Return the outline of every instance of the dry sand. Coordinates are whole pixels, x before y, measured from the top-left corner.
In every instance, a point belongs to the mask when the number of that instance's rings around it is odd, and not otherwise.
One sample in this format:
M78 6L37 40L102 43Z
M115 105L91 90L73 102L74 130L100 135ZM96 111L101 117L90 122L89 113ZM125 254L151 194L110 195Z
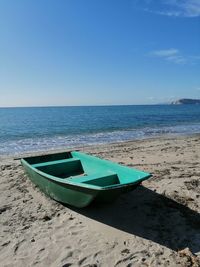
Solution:
M167 138L161 138L84 148L83 151L132 167L151 172L154 176L137 189L127 194L122 195L117 201L108 205L93 205L84 209L75 209L71 207L66 207L48 198L33 185L24 173L19 161L8 158L2 157L0 164L0 266L50 266L54 267L81 266L130 266L200 266L200 135L191 137Z

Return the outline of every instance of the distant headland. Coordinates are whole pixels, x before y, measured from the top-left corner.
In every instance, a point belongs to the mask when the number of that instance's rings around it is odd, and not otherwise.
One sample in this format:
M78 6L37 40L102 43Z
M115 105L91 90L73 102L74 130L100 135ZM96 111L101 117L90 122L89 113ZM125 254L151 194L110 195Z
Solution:
M200 104L200 99L177 99L179 100L172 101L171 104L176 105L180 105L185 104L183 105L188 104Z

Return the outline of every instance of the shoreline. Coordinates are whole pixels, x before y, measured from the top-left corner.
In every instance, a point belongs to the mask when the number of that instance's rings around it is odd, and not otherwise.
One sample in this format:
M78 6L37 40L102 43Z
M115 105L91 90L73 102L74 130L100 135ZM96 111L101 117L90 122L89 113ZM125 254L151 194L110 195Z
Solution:
M14 160L13 156L1 156L0 168L1 172L0 187L0 222L2 226L0 230L0 258L3 266L70 266L167 266L199 266L200 262L200 236L199 232L200 218L200 173L199 169L200 155L200 133L195 135L174 137L158 137L142 140L136 140L95 146L79 147L79 150L134 168L150 172L154 175L137 189L127 194L122 195L117 201L107 205L93 205L85 209L78 209L64 206L47 197L32 184L25 174L18 160ZM44 151L39 153L28 153L31 155L48 153ZM57 151L47 151L51 153L65 151L64 149ZM188 262L195 262L192 265Z
M96 149L97 147L101 148L102 147L112 146L124 144L125 145L140 142L147 142L153 140L165 140L169 139L170 140L186 138L200 137L200 133L194 133L192 134L163 134L156 136L147 137L135 139L119 141L115 142L101 143L92 144L80 145L68 147L67 145L62 148L61 147L57 149L49 149L39 150L29 151L19 152L7 154L0 154L0 159L10 159L21 158L23 157L36 155L51 154L59 152L71 151L75 150L79 150L83 151L84 149L88 150L89 149Z
M186 137L200 134L200 124L192 124L190 129L188 125L179 125L168 127L169 126L158 128L144 128L132 130L119 130L108 132L88 133L84 134L56 136L51 136L32 138L24 138L20 139L3 141L0 145L0 156L7 156L18 155L28 153L39 153L45 151L62 150L63 147L68 147L68 149L75 149L81 147L96 146L107 145L115 143L128 142L140 140L146 140L154 138L176 138L180 136ZM185 127L189 128L186 131Z

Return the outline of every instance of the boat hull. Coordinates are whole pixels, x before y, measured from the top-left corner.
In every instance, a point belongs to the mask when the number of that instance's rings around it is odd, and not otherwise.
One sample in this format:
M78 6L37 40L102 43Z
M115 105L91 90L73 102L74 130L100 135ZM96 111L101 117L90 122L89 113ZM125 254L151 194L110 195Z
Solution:
M20 160L23 166L31 181L43 191L47 195L53 199L59 202L79 208L87 207L91 202L95 201L102 202L110 202L116 199L120 195L125 192L130 191L136 188L141 182L141 180L148 179L147 175L141 179L137 181L123 185L118 184L116 185L111 183L116 183L116 179L115 175L108 175L105 179L101 177L91 180L84 182L75 182L70 177L62 179L48 174L44 172L44 166L39 168L34 167L35 162L37 163L40 159L38 161L33 158L30 160L24 159ZM103 160L90 156L86 155L82 153L79 157L83 156L92 161L93 160L102 162ZM84 180L86 176L75 176L75 181L80 179ZM70 159L65 160L71 162L71 166L74 161ZM51 168L55 173L55 171L57 165ZM103 165L110 163L107 161L105 161ZM49 171L48 168L48 163L45 171ZM42 163L41 165L46 165L46 163ZM92 162L91 167L95 164ZM114 164L116 169L117 164ZM83 164L85 159L83 158Z

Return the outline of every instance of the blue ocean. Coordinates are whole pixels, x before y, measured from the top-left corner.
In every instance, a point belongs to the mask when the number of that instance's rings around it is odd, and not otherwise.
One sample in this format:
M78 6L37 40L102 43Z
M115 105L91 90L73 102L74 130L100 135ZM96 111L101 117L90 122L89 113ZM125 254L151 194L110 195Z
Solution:
M40 107L18 108L0 108L0 155L46 150L75 147L89 145L95 145L154 137L162 135L185 135L189 134L200 133L200 105L142 105L140 106L101 106L79 107Z

